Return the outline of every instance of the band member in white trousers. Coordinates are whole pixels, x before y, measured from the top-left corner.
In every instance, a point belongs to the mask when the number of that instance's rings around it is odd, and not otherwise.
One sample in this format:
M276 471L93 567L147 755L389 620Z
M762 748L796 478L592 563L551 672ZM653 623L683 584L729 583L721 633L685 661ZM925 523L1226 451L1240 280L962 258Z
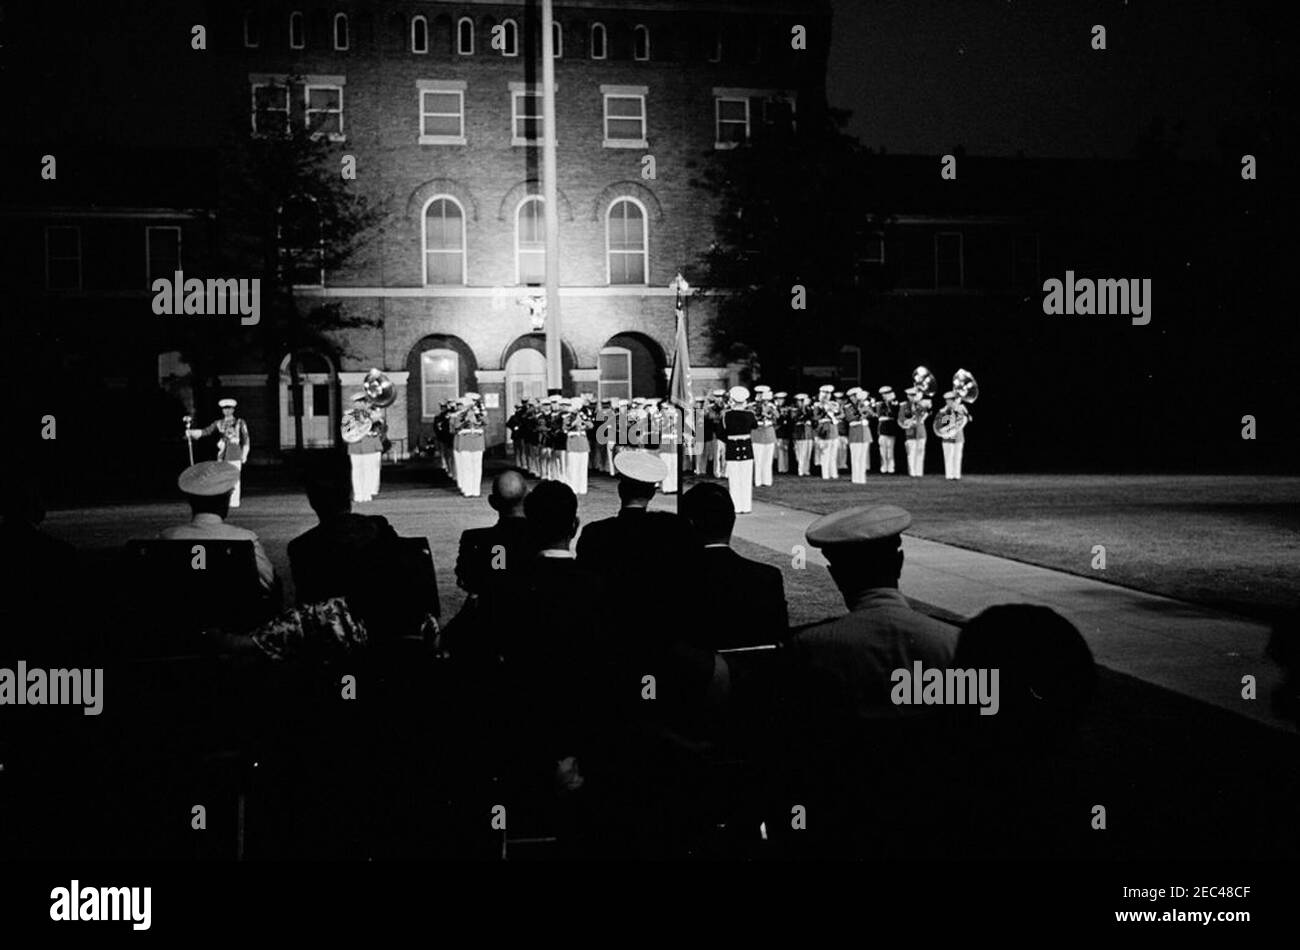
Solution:
M945 470L945 478L949 480L960 480L962 475L962 461L964 446L964 428L971 421L972 417L955 390L943 394L947 405L936 414L934 429L940 438Z
M880 471L883 475L896 473L896 439L899 429L897 421L898 405L892 387L884 386L879 389L880 401L878 412L878 446L880 457Z
M725 438L726 471L731 497L737 514L752 512L753 472L754 461L752 435L757 423L754 413L745 406L750 394L747 388L737 385L729 391L731 407L724 412L722 421Z
M797 476L810 476L815 430L809 396L803 392L795 395L796 405L793 415L793 442Z
M582 397L574 397L569 402L569 413L565 417L566 446L563 459L564 479L576 495L587 495L589 459L590 449L585 420L581 413L584 403Z
M753 410L757 421L757 426L752 435L752 442L754 458L754 486L771 486L773 482L773 468L776 444L776 430L775 425L777 413L772 401L772 392L769 386L759 385L754 390L757 403Z

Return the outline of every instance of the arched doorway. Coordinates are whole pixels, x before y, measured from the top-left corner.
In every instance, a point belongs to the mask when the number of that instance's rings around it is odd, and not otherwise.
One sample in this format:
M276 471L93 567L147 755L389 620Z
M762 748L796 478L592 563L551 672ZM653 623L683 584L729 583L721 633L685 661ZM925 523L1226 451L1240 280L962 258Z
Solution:
M279 389L280 448L291 449L296 447L295 415L302 418L302 444L304 448L326 448L335 445L335 416L337 403L337 377L328 358L315 351L301 351L296 355L299 386L294 390L290 365L291 354L285 356L280 365Z
M406 368L409 373L407 391L407 418L409 443L413 448L436 436L435 423L443 404L477 388L475 375L478 365L472 349L459 337L435 334L426 336L416 343L407 357Z
M546 395L546 362L543 354L537 350L530 347L522 347L514 352L506 362L505 371L506 403L506 418L510 418L524 398L536 399Z
M541 333L531 333L516 338L504 352L501 365L506 369L508 399L511 388L509 384L511 366L516 356L524 350L532 350L541 360L542 384L541 395L545 395L547 390L545 372L545 336ZM575 357L569 342L561 340L561 391L568 396L574 392L571 374L575 364ZM534 372L538 364L530 357L522 357L519 367L521 372Z

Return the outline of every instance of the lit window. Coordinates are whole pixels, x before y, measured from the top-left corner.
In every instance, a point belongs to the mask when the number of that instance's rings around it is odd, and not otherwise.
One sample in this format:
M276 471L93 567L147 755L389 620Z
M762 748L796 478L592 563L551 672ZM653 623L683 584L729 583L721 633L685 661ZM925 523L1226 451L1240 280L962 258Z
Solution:
M720 97L715 100L716 106L716 148L733 148L749 139L750 105L748 98L724 98Z
M644 285L647 281L648 257L645 212L634 199L622 198L611 204L607 217L607 251L609 283L615 285Z
M646 61L650 59L650 36L648 27L644 25L637 25L634 30L634 59L640 61Z
M422 16L417 16L412 19L411 28L411 48L413 53L424 54L429 53L429 38L427 20Z
M538 142L542 139L543 121L543 104L541 94L532 92L513 92L512 97L512 144L525 144Z
M290 113L290 95L287 85L264 83L253 83L252 88L252 130L254 134L269 135L287 135L289 131Z
M535 195L525 199L518 207L516 217L516 282L520 284L542 284L545 278L545 224L543 200Z
M590 35L590 53L592 59L602 60L607 58L607 34L606 27L601 23L592 23Z
M424 351L421 355L421 388L422 398L421 415L423 420L433 420L438 416L444 403L457 400L460 396L459 383L459 356L455 351L442 349Z
M340 51L349 49L349 25L347 15L342 13L335 14L333 22L333 37L334 49Z
M294 12L290 14L289 23L289 44L292 49L301 49L305 48L305 34L304 15L300 12Z
M146 286L151 288L155 280L165 278L169 280L173 278L175 272L182 269L181 260L181 228L174 226L151 226L146 228Z
M305 127L310 130L313 136L328 135L331 140L341 140L343 136L343 90L341 86L308 84L304 87L305 103Z
M79 290L82 284L80 227L75 226L47 226L45 230L46 256L46 288L50 290Z
M605 347L600 350L598 357L599 378L598 383L598 399L602 402L610 398L632 399L632 362L630 350L622 347Z
M424 219L425 285L465 284L465 221L463 212L458 202L449 197L440 196L431 200L426 207Z
M472 55L474 51L474 28L473 21L467 17L463 17L458 21L457 30L457 50L460 55Z
M964 286L963 237L960 232L940 232L935 235L935 288L957 289Z
M604 97L604 147L647 147L646 138L646 107L644 94L618 93L607 93Z

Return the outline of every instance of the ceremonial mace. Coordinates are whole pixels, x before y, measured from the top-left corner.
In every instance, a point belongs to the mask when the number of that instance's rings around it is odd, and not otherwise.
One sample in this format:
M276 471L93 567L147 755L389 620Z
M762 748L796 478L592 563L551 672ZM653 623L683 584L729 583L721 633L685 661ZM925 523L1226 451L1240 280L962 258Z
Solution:
M186 414L183 418L183 423L185 427L185 439L187 446L189 457L189 463L191 467L194 464L193 451L193 441L189 434L193 416Z

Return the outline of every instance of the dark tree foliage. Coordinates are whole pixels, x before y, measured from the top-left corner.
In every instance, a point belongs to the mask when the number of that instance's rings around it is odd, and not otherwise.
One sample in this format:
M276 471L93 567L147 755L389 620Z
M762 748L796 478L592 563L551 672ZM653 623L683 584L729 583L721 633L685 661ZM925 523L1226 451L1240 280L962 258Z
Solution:
M718 315L711 332L715 355L727 360L752 350L770 378L797 375L801 366L837 349L843 327L860 319L865 297L858 277L864 239L881 213L880 201L866 179L868 153L843 131L849 113L831 110L808 116L800 115L797 128L787 134L773 134L758 123L751 141L717 155L694 185L716 201L715 242L701 258L700 288L717 294ZM794 309L797 287L803 287L805 310Z

